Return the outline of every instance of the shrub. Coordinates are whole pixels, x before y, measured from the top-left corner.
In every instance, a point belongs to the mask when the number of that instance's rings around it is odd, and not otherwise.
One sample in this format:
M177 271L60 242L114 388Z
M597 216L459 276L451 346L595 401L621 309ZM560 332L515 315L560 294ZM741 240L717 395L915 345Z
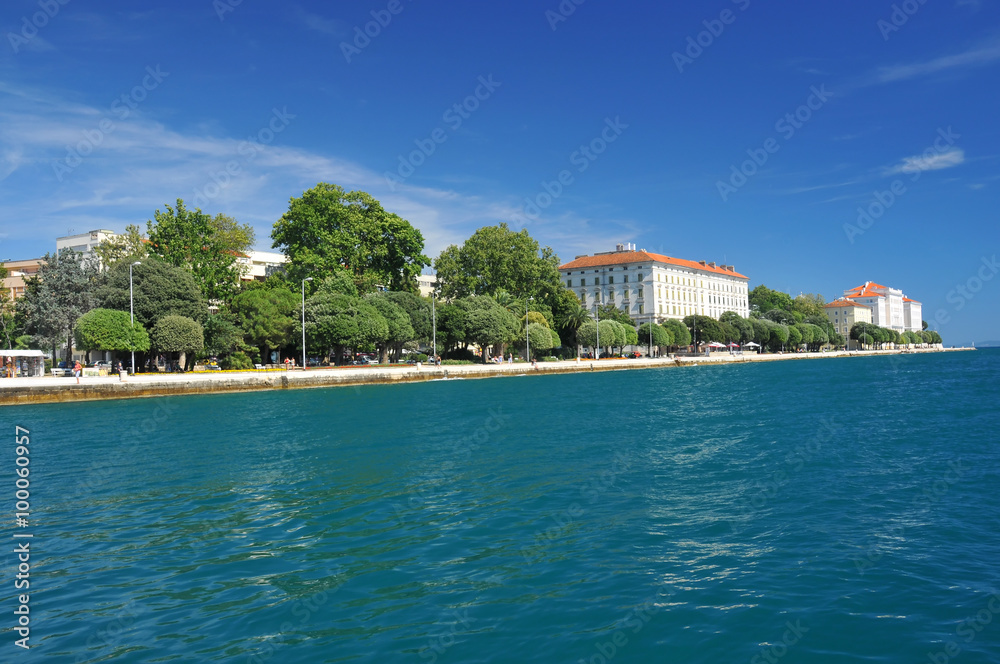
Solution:
M243 352L236 352L220 360L220 367L229 370L245 370L254 368L254 361Z
M545 356L547 357L543 357L537 358L541 361L549 362L558 361L560 360L560 358L555 356Z
M428 358L427 354L420 353L412 354L407 357L418 362L426 362Z
M482 360L481 358L469 349L465 348L466 349L457 349L452 351L447 354L448 360L457 360L468 361L468 363L475 363Z
M441 365L472 365L476 363L468 360L457 360L450 359L446 360L442 360Z

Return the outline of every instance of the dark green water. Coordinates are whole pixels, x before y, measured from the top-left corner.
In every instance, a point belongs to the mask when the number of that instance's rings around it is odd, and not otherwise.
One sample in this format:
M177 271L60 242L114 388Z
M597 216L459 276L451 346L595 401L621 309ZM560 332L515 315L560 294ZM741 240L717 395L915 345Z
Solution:
M9 408L0 412L12 438L1 463L0 494L13 518L14 425L31 429L31 651L14 647L16 556L5 546L0 592L0 661L91 662L752 662L999 662L1000 654L1000 351L556 376Z

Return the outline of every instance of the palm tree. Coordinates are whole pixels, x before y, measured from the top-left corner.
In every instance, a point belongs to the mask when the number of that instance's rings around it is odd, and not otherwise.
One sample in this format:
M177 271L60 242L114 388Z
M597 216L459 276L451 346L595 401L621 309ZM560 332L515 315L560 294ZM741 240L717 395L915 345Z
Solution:
M569 332L575 347L577 344L577 332L582 325L592 318L589 311L581 305L578 305L569 311L563 321L563 329Z

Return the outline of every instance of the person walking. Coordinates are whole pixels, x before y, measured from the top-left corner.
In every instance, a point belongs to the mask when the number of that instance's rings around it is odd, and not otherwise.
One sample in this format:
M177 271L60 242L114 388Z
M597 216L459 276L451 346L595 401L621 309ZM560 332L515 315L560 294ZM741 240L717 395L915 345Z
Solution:
M79 361L77 360L74 365L73 371L76 378L77 385L80 384L80 379L82 371L82 367Z

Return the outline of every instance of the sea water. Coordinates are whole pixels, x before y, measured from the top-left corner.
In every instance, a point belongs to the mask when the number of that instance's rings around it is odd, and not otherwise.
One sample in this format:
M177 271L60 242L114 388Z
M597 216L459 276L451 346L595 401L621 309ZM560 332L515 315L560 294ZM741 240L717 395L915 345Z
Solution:
M0 410L9 433L0 480L9 525L0 574L0 661L91 662L752 662L925 662L973 664L1000 661L1000 350L629 371L15 407ZM30 430L30 525L15 527L14 426ZM30 590L15 590L17 532L30 534ZM18 595L30 592L30 651L15 646Z

